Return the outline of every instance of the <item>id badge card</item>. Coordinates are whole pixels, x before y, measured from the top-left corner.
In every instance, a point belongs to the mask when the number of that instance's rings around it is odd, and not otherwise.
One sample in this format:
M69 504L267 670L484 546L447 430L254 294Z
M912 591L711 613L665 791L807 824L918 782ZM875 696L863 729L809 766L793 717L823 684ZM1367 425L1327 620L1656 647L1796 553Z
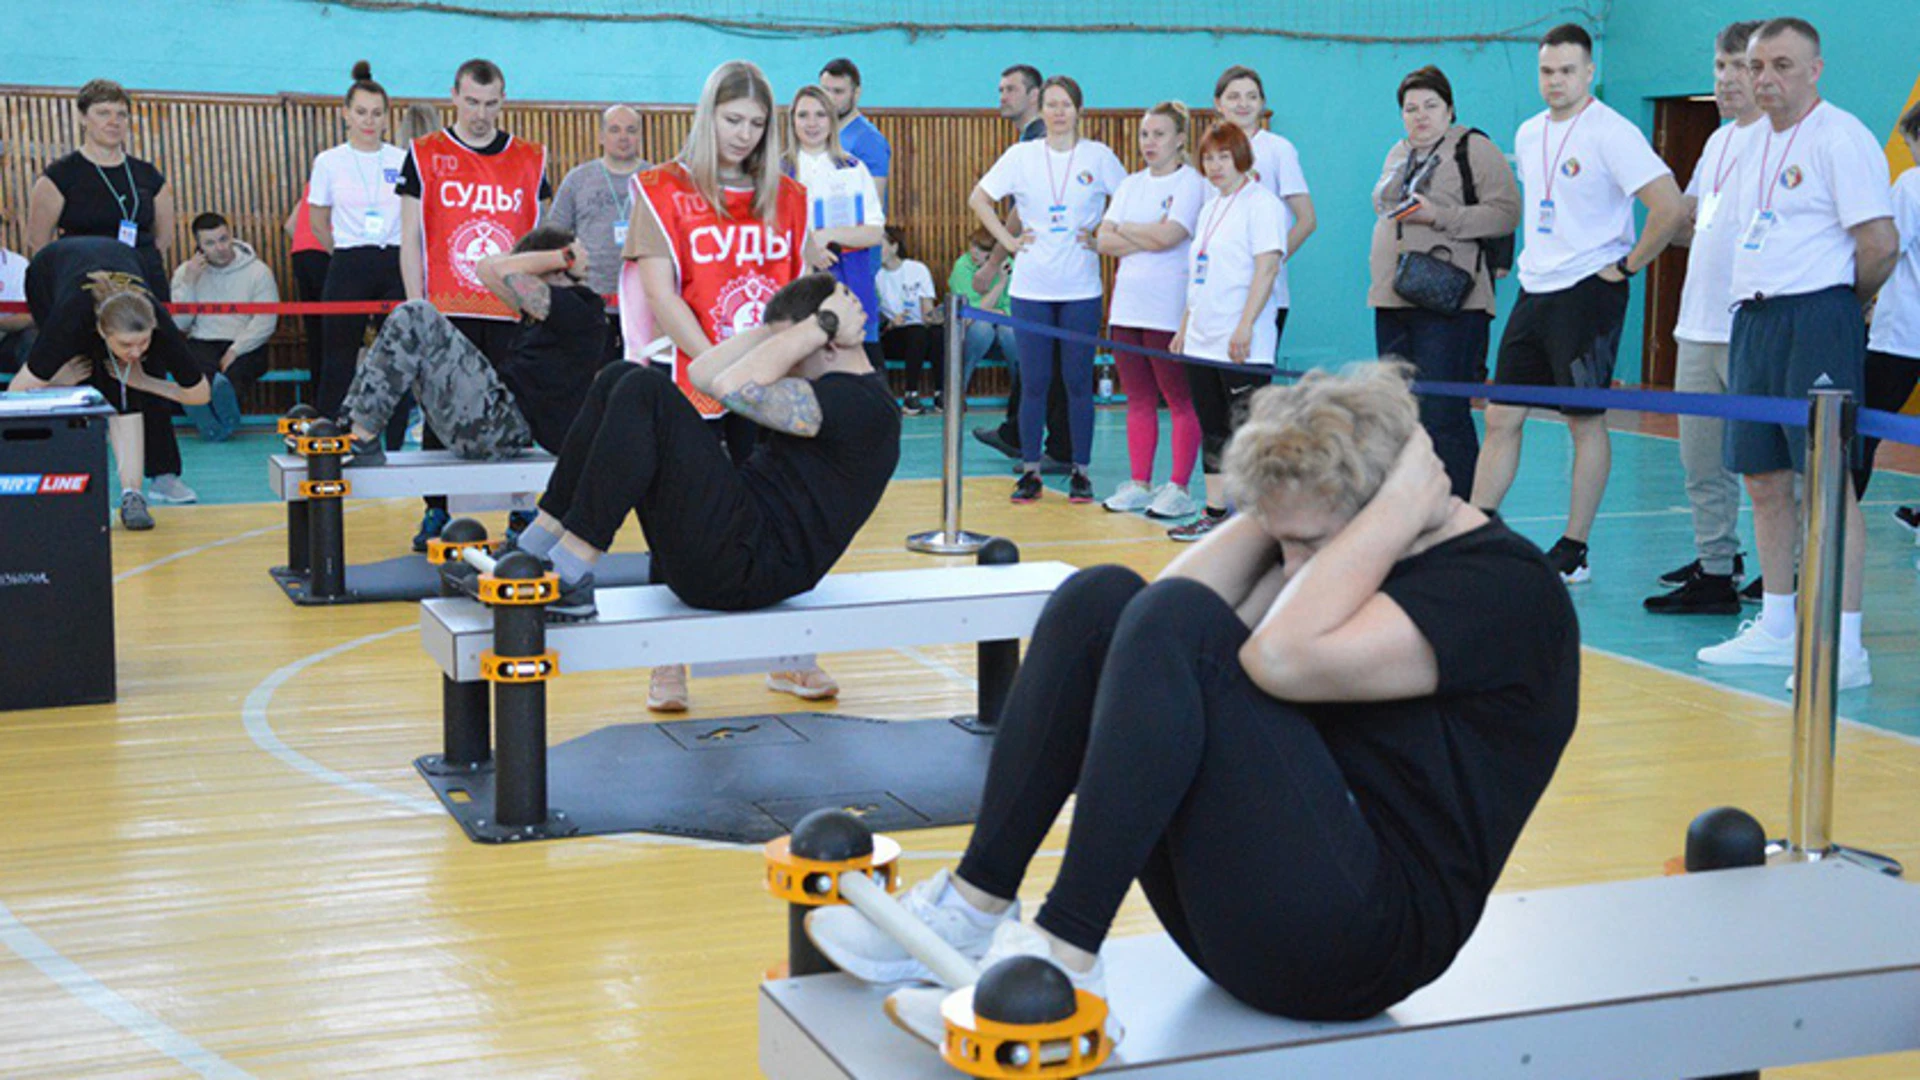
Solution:
M135 221L122 219L119 224L117 234L118 242L129 247L137 246L139 227Z
M1710 230L1715 219L1722 197L1718 192L1701 195L1697 204L1694 229L1702 232Z
M376 210L367 210L363 216L363 224L365 235L370 238L380 238L385 236L385 226L383 214Z
M1064 233L1069 231L1067 221L1067 207L1063 204L1055 204L1049 207L1049 231L1057 233Z
M624 249L626 244L630 225L630 220L617 220L612 223L612 233L615 245Z
M1536 232L1543 234L1550 234L1554 232L1555 218L1556 214L1554 201L1550 199L1543 199L1539 201L1536 225Z
M1209 258L1205 253L1195 254L1193 266L1193 285L1200 286L1205 285L1208 271Z
M1757 252L1762 251L1770 233L1779 221L1778 215L1772 210L1758 210L1747 230L1741 245L1744 251Z

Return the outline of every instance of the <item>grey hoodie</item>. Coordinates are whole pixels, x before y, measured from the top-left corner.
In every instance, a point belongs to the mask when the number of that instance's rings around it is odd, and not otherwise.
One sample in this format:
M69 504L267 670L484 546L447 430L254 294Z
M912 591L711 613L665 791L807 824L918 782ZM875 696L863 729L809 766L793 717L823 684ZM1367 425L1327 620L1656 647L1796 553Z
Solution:
M247 243L235 241L236 258L224 268L208 265L196 276L189 261L176 269L170 282L173 303L275 303L280 299L272 273ZM278 322L275 314L238 315L174 315L175 324L192 340L231 341L236 355L245 355L264 345L273 334Z

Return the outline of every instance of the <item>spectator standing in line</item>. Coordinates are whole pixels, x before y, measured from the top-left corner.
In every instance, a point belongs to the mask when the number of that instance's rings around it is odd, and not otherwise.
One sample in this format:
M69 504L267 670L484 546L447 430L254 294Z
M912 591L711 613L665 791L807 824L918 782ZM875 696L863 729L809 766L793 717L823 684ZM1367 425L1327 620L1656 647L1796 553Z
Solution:
M1891 194L1900 246L1897 265L1873 306L1866 362L1866 406L1898 413L1911 398L1920 375L1920 168L1909 168L1897 179ZM1901 116L1898 129L1912 156L1920 161L1920 103ZM1857 488L1863 498L1879 439L1865 438ZM1920 529L1920 512L1910 505L1896 508L1896 520L1909 529Z
M556 190L546 222L575 233L592 256L586 284L603 297L615 295L633 207L633 178L651 165L640 156L641 119L635 108L616 104L603 112L600 134L601 156L577 166L567 173ZM617 322L607 336L608 360L620 357L623 347Z
M10 374L19 370L29 354L36 334L31 314L23 312L16 314L0 314L0 373ZM0 302L25 303L25 278L28 260L12 250L0 248Z
M1253 179L1281 200L1287 214L1284 220L1287 244L1275 290L1279 300L1276 328L1282 335L1290 306L1288 263L1317 228L1317 217L1297 151L1290 141L1267 128L1268 108L1261 76L1251 68L1237 64L1225 70L1215 83L1215 108L1221 116L1244 131L1254 154Z
M788 111L789 138L783 150L782 173L803 185L807 196L807 240L803 253L810 268L826 271L852 291L866 312L877 312L876 277L880 263L886 217L877 185L866 165L842 147L832 98L822 86L810 85L798 89ZM885 359L880 342L880 320L870 315L866 322L864 346L873 369L885 373Z
M277 325L278 315L264 313L220 315L178 314L174 322L187 337L188 350L210 383L210 399L206 405L185 407L203 439L212 442L226 441L241 426L240 398L266 370L268 362L267 344ZM190 225L196 253L176 269L170 284L176 303L224 303L277 304L281 298L272 272L249 245L233 237L229 222L220 214L208 212L197 215Z
M859 69L849 58L835 58L820 71L819 84L833 102L839 125L838 137L843 148L867 167L885 208L891 171L892 148L885 136L860 112L859 105L862 87Z

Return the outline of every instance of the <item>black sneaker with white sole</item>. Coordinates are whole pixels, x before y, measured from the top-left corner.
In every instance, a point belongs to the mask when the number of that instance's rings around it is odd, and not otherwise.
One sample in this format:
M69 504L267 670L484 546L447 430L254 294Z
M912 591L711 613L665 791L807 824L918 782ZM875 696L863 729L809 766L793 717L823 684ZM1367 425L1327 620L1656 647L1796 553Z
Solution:
M1642 604L1648 612L1658 614L1692 614L1735 615L1741 611L1741 601L1732 576L1701 574L1674 590L1646 598Z
M1700 560L1696 559L1684 566L1668 572L1660 576L1659 583L1672 588L1683 586L1703 574L1705 570ZM1744 575L1744 554L1735 553L1731 575L1736 578Z
M1903 505L1896 508L1893 512L1896 521L1904 527L1920 536L1920 506Z
M1587 545L1562 537L1546 554L1547 559L1566 584L1577 584L1589 581L1591 577Z

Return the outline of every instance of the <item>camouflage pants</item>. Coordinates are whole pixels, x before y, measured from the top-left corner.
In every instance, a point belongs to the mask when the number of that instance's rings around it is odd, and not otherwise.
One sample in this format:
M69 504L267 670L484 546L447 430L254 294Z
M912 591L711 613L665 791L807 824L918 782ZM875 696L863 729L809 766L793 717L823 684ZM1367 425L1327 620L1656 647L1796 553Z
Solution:
M425 414L426 421L459 458L487 460L513 457L533 444L531 430L512 395L483 353L426 301L405 302L391 314L357 369L345 400L348 417L357 428L381 433L404 394L411 391Z

